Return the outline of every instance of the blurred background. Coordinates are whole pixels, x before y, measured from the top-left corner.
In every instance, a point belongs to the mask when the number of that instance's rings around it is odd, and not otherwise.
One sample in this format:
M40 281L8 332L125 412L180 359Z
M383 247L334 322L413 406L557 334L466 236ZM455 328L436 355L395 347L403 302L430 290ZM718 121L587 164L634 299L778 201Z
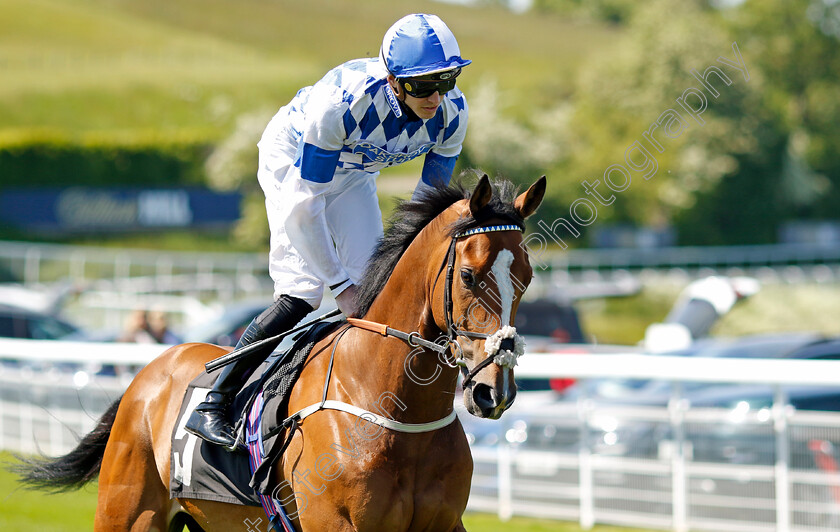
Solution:
M456 171L469 177L480 171L527 185L545 173L549 183L546 201L529 223L528 242L537 275L516 320L533 353L777 359L837 358L840 319L840 3L833 0L476 0L426 1L254 0L0 0L0 360L0 450L63 452L162 345L200 340L232 346L247 323L272 297L266 262L268 231L262 194L255 178L256 142L273 112L331 68L351 58L377 56L384 30L407 12L435 12L451 27L471 65L458 79L470 108L470 128ZM533 376L520 385L542 398L498 425L467 427L476 448L534 449L573 463L567 473L576 478L569 511L556 511L567 492L536 506L511 502L502 513L668 529L837 530L840 505L837 465L840 428L831 390L801 392L823 401L806 407L809 435L797 439L780 430L781 408L796 408L797 391L768 375L768 389L734 390L731 382L715 398L695 397L692 401L724 416L744 402L758 430L713 435L718 453L694 453L715 422L694 434L674 419L673 382L688 383L685 374L651 388L651 379L602 380L571 374ZM592 398L635 405L632 441L674 441L675 447L622 451L624 418L614 426L578 414ZM586 470L598 489L598 472L585 457L601 454L629 458L628 471L667 465L658 478L601 478L603 491L585 500ZM378 183L384 216L416 185L422 160L382 172ZM498 464L489 467L495 491L475 495L471 508L496 513L506 492ZM803 470L812 483L774 476L780 461ZM720 463L747 465L736 479L720 479ZM547 404L558 406L550 424L528 417ZM518 486L535 483L526 452ZM573 447L558 443L563 423L571 424ZM738 519L738 510L763 504L767 512ZM695 459L718 467L690 476ZM662 509L655 485L676 497ZM691 404L691 385L679 385L679 398ZM586 446L591 429L600 434L599 446ZM1 527L25 529L27 516ZM813 366L795 366L794 374L814 374ZM639 414L655 409L659 425Z

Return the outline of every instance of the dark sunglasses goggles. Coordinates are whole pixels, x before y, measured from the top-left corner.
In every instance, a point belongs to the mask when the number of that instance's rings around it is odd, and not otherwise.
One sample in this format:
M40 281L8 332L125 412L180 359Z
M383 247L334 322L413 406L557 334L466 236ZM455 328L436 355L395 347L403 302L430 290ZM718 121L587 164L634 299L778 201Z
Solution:
M443 72L427 76L408 78L402 78L397 80L405 93L415 98L427 98L437 91L441 96L452 90L456 84L456 79L462 69L457 69Z

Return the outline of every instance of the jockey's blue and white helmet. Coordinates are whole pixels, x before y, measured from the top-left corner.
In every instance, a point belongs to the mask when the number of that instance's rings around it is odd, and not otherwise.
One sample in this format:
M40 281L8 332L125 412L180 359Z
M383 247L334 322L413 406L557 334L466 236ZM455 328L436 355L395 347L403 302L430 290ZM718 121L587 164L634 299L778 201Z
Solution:
M461 58L458 44L452 32L438 16L427 14L412 14L404 17L391 26L385 34L382 45L380 55L388 71L397 78L422 76L468 66L472 61Z

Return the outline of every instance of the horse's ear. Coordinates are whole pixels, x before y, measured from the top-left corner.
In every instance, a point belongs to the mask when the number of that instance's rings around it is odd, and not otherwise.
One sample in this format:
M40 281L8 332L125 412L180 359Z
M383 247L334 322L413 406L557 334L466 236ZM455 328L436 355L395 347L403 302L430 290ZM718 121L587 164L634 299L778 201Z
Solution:
M537 209L541 203L544 197L546 188L546 176L542 176L524 193L518 196L514 203L515 211L524 219L532 215Z
M487 174L484 174L480 179L471 196L469 206L471 214L474 217L489 203L492 198L492 189Z

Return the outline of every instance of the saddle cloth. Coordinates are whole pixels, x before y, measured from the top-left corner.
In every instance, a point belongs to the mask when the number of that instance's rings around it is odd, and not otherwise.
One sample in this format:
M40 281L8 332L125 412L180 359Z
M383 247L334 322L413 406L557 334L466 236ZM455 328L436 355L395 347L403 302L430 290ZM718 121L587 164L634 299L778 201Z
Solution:
M259 494L252 486L252 473L248 454L244 452L229 452L219 446L209 443L186 431L184 427L189 416L212 387L220 372L209 374L205 371L195 378L187 387L177 420L173 430L169 489L171 498L189 498L252 506L261 506ZM336 324L331 322L321 322L314 325L299 336L289 351L272 353L248 380L234 401L232 412L247 416L249 408L259 394L259 403L276 410L278 416L285 416L289 394L303 367L303 363L317 340ZM273 449L276 438L264 442L267 455ZM241 422L247 423L247 418Z

